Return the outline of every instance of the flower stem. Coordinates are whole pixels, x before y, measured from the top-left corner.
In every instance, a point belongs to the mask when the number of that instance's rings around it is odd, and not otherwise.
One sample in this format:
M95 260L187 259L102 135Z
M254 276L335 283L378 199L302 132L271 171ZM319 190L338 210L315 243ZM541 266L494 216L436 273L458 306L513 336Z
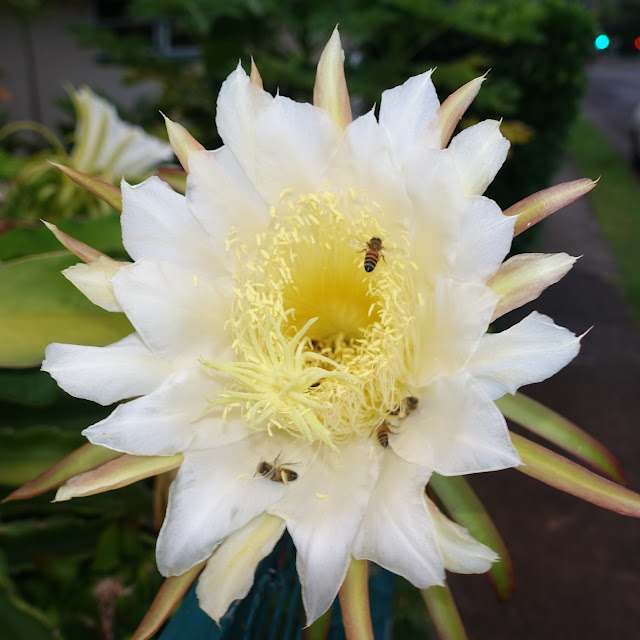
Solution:
M339 600L342 612L343 624L347 640L373 640L374 638L370 613L368 583L368 564L366 560L352 559L344 581L339 593Z
M458 612L450 590L447 584L441 586L436 585L426 589L421 589L420 591L436 629L437 635L440 640L468 640L463 624Z

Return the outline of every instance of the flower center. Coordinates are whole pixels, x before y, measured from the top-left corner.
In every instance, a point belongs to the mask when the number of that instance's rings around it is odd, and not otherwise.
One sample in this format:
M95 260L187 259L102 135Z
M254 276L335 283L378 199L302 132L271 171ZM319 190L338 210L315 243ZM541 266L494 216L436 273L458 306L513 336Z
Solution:
M240 406L251 427L283 430L311 441L319 439L333 446L354 436L370 435L408 394L402 383L397 360L393 362L402 338L408 329L415 304L412 282L412 265L406 259L406 238L390 238L377 220L378 208L359 192L326 192L300 195L284 192L277 207L272 207L270 228L257 236L254 257L246 261L252 250L233 241L241 266L231 326L238 360L233 363L205 363L208 367L232 376L236 384L210 401L210 407L222 404Z

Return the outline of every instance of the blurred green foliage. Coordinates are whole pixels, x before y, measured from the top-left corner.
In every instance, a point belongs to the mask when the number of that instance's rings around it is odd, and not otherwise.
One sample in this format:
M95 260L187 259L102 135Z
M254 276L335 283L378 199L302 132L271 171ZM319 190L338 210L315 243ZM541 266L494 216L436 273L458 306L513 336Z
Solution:
M136 22L168 21L175 38L193 44L201 54L197 58L169 57L154 50L150 43L103 28L85 28L77 30L85 43L102 48L110 60L128 69L127 82L156 80L162 88L160 107L170 117L186 126L208 149L220 145L214 126L215 100L222 83L241 58L246 69L251 54L256 61L268 90L306 101L312 94L317 60L330 33L338 21L346 54L346 71L355 113L361 114L380 101L380 91L435 66L434 81L442 99L468 81L492 69L462 126L487 118L505 118L504 131L514 144L511 156L489 192L504 208L533 192L547 186L560 161L569 126L576 114L584 85L583 65L592 51L594 27L590 14L579 4L562 0L515 2L508 0L383 0L373 3L362 0L333 0L319 4L296 0L240 0L232 3L219 0L131 0L129 14ZM158 123L156 104L150 110L136 109L136 116L147 127Z
M488 194L504 207L547 185L560 160L569 127L577 111L584 83L583 66L592 46L593 24L583 6L563 0L545 0L515 3L510 0L383 0L373 3L362 0L333 0L321 4L294 0L190 0L132 0L130 13L137 21L169 21L176 36L197 46L199 58L166 58L144 42L102 29L83 29L83 41L106 52L112 61L129 68L128 81L157 80L162 88L160 107L173 119L182 123L209 148L221 144L215 133L215 98L223 81L242 56L246 69L250 53L255 57L267 89L302 100L311 98L318 55L338 21L347 55L346 70L356 115L379 103L380 91L436 65L434 79L441 98L491 68L489 78L461 126L487 118L504 117L503 129L514 143L510 158ZM147 481L112 493L51 505L50 495L24 503L13 502L2 505L0 515L0 640L74 639L125 637L137 626L160 583L153 557L152 483ZM107 416L111 409L66 397L44 373L21 367L39 361L45 341L65 341L99 344L117 339L128 330L121 314L101 314L99 308L89 323L82 315L90 312L76 299L59 318L60 305L77 291L56 271L74 261L51 253L59 249L49 231L6 227L0 229L0 290L11 303L4 308L3 326L19 328L38 303L52 317L41 330L24 331L34 339L21 351L15 338L1 338L13 350L15 368L0 370L0 486L8 492L82 444L81 429ZM117 214L94 220L67 220L59 225L64 231L117 258L123 255ZM399 606L398 630L405 635L421 632L424 619ZM20 173L26 163L0 151L0 181ZM139 107L128 119L143 125L159 126L156 104ZM31 202L26 194L30 217L49 217L47 201ZM81 325L87 329L81 340L67 335ZM56 174L54 190L68 178Z

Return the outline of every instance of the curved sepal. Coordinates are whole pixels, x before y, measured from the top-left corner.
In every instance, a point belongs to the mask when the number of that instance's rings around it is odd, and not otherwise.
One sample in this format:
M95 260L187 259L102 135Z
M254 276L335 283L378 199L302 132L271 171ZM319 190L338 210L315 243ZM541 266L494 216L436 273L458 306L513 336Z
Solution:
M263 81L252 55L251 58L250 82L262 89L264 88Z
M540 191L518 202L504 211L504 215L511 216L518 216L514 228L514 237L518 235L538 222L571 203L587 193L595 187L598 182L584 178L573 181L559 184Z
M42 219L43 223L62 245L72 253L85 262L90 263L95 261L102 257L109 258L105 254L61 231L57 226Z
M472 80L461 87L445 99L439 108L436 116L441 128L441 149L446 148L458 123L479 92L482 84L486 80L486 75L476 78Z
M71 478L62 486L58 489L54 502L65 501L75 497L84 497L123 487L143 479L163 473L179 467L183 458L182 453L171 456L136 456L124 454L93 469Z
M156 175L179 193L184 194L186 193L187 183L187 173L181 169L169 168L160 168L156 170Z
M612 511L632 517L640 517L640 495L622 486L595 474L563 457L512 432L512 441L522 460L524 465L516 467L517 470L555 488Z
M420 590L423 598L435 627L437 634L439 640L468 640L464 627L448 585L446 583L442 586L436 585L426 589Z
M167 578L163 583L145 616L131 638L131 640L148 640L159 629L182 599L204 566L204 561L180 575Z
M31 498L59 486L72 477L95 468L122 455L120 452L96 445L86 444L70 454L46 471L13 492L2 501L4 502Z
M189 173L188 157L189 153L195 151L203 151L204 147L181 125L171 120L163 114L171 146L180 163L186 172Z
M559 414L536 401L519 393L513 395L507 394L495 402L506 418L522 426L553 443L586 462L596 470L618 483L625 484L625 475L622 466L609 450L589 434Z
M325 109L330 115L333 120L341 129L345 129L348 124L352 122L352 114L349 96L344 71L344 52L341 45L340 35L336 26L318 62L314 91L314 105Z
M502 297L494 310L492 321L513 310L537 298L548 287L556 283L566 275L577 259L565 253L550 254L528 253L513 256L504 262L493 277L487 282L487 286Z
M444 477L434 473L431 477L428 486L435 494L451 517L458 523L467 528L470 534L476 539L489 547L499 555L500 559L492 565L489 571L490 580L498 598L505 600L511 597L515 590L515 576L511 557L504 541L482 503L463 476Z
M56 167L75 182L104 201L117 211L122 213L122 198L120 189L104 181L89 175L81 171L50 161L51 164Z

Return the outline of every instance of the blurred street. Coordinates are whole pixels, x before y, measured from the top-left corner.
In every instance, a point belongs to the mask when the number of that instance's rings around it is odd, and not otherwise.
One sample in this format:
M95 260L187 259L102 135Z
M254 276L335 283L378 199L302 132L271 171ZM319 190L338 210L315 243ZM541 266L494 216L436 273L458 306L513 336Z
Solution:
M635 106L640 104L640 61L636 59L627 60L611 59L604 59L588 67L588 83L583 104L583 111L584 115L598 125L607 136L610 142L624 158L628 159L630 155L629 128L631 116Z
M473 483L504 537L513 556L517 585L516 595L506 603L497 603L484 576L451 576L451 584L471 640L536 640L540 638L570 640L637 639L640 617L636 600L640 591L640 522L606 511L543 485L514 470L493 474L482 474L473 478ZM640 490L640 393L640 341L617 285L618 266L585 197L545 221L537 251L584 255L565 279L545 292L539 300L514 313L513 323L535 308L578 334L595 325L583 342L581 353L567 368L548 381L524 389L524 393L559 411L605 444L623 464L631 490ZM640 97L640 64L625 63L592 67L582 113L599 125L619 151L629 158L628 125L631 110ZM568 161L554 182L563 182L581 177Z

